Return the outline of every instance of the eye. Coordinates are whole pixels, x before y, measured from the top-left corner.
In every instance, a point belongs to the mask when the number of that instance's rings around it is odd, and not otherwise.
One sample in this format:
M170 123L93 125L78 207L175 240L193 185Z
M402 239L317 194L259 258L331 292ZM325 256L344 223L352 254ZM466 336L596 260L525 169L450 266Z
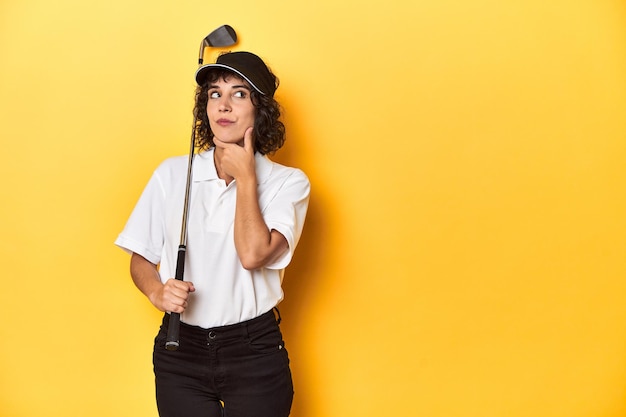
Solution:
M220 97L220 93L216 91L209 91L209 98L212 99L216 99Z
M246 98L247 96L246 92L243 90L239 90L234 93L233 96L237 98Z

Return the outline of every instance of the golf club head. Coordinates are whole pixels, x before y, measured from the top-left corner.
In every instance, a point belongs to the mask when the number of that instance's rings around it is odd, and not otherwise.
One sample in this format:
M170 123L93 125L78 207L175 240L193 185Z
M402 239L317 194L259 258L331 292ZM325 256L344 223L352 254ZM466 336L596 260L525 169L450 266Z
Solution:
M234 45L237 41L237 36L235 30L231 26L227 25L222 25L213 31L203 39L202 43L201 43L198 61L200 65L203 63L204 48L208 47L224 47Z

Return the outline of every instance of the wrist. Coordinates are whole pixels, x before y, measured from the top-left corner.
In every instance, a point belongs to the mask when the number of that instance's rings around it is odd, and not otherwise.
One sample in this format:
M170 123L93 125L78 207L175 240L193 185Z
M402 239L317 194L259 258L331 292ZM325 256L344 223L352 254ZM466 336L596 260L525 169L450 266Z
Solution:
M164 285L159 281L157 283L153 284L149 290L145 294L148 299L157 309L162 310L161 301L162 297L162 293Z
M256 190L257 182L256 176L253 172L253 174L243 175L237 178L236 179L238 185L238 189L240 187L246 188L244 187L254 187Z

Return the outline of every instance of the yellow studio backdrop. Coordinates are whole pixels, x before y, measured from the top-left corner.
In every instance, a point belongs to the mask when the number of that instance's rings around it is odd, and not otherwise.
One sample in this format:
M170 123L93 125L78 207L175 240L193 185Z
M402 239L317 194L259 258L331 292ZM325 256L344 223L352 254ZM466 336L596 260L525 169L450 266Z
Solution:
M626 3L618 0L570 0L314 1L243 0L237 3L148 1L2 0L0 7L1 250L3 273L0 295L0 415L4 417L156 416L150 348L161 316L133 286L128 273L128 256L112 245L153 170L166 157L188 152L197 51L201 39L219 24L231 24L241 37L237 49L252 50L265 58L281 79L278 98L284 106L289 141L275 159L305 169L312 182L312 201L301 244L286 274L283 325L296 386L293 417L400 416L449 417L626 417L626 63Z

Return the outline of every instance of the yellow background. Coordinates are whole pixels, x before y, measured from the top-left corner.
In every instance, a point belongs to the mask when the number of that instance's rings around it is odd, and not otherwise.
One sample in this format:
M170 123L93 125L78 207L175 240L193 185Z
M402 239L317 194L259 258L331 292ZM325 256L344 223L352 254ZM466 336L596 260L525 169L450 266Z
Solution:
M240 33L239 47L263 55L282 81L277 97L284 104L289 141L275 159L305 169L313 185L310 213L298 252L286 275L283 329L291 356L296 389L293 417L400 416L449 417L626 417L626 120L626 4L621 0L394 0L240 1L236 2L180 1L1 0L0 5L0 198L2 275L0 337L0 415L4 417L156 416L150 348L161 316L130 283L127 255L112 245L155 166L166 157L188 152L197 53L200 41L212 29L227 22Z

